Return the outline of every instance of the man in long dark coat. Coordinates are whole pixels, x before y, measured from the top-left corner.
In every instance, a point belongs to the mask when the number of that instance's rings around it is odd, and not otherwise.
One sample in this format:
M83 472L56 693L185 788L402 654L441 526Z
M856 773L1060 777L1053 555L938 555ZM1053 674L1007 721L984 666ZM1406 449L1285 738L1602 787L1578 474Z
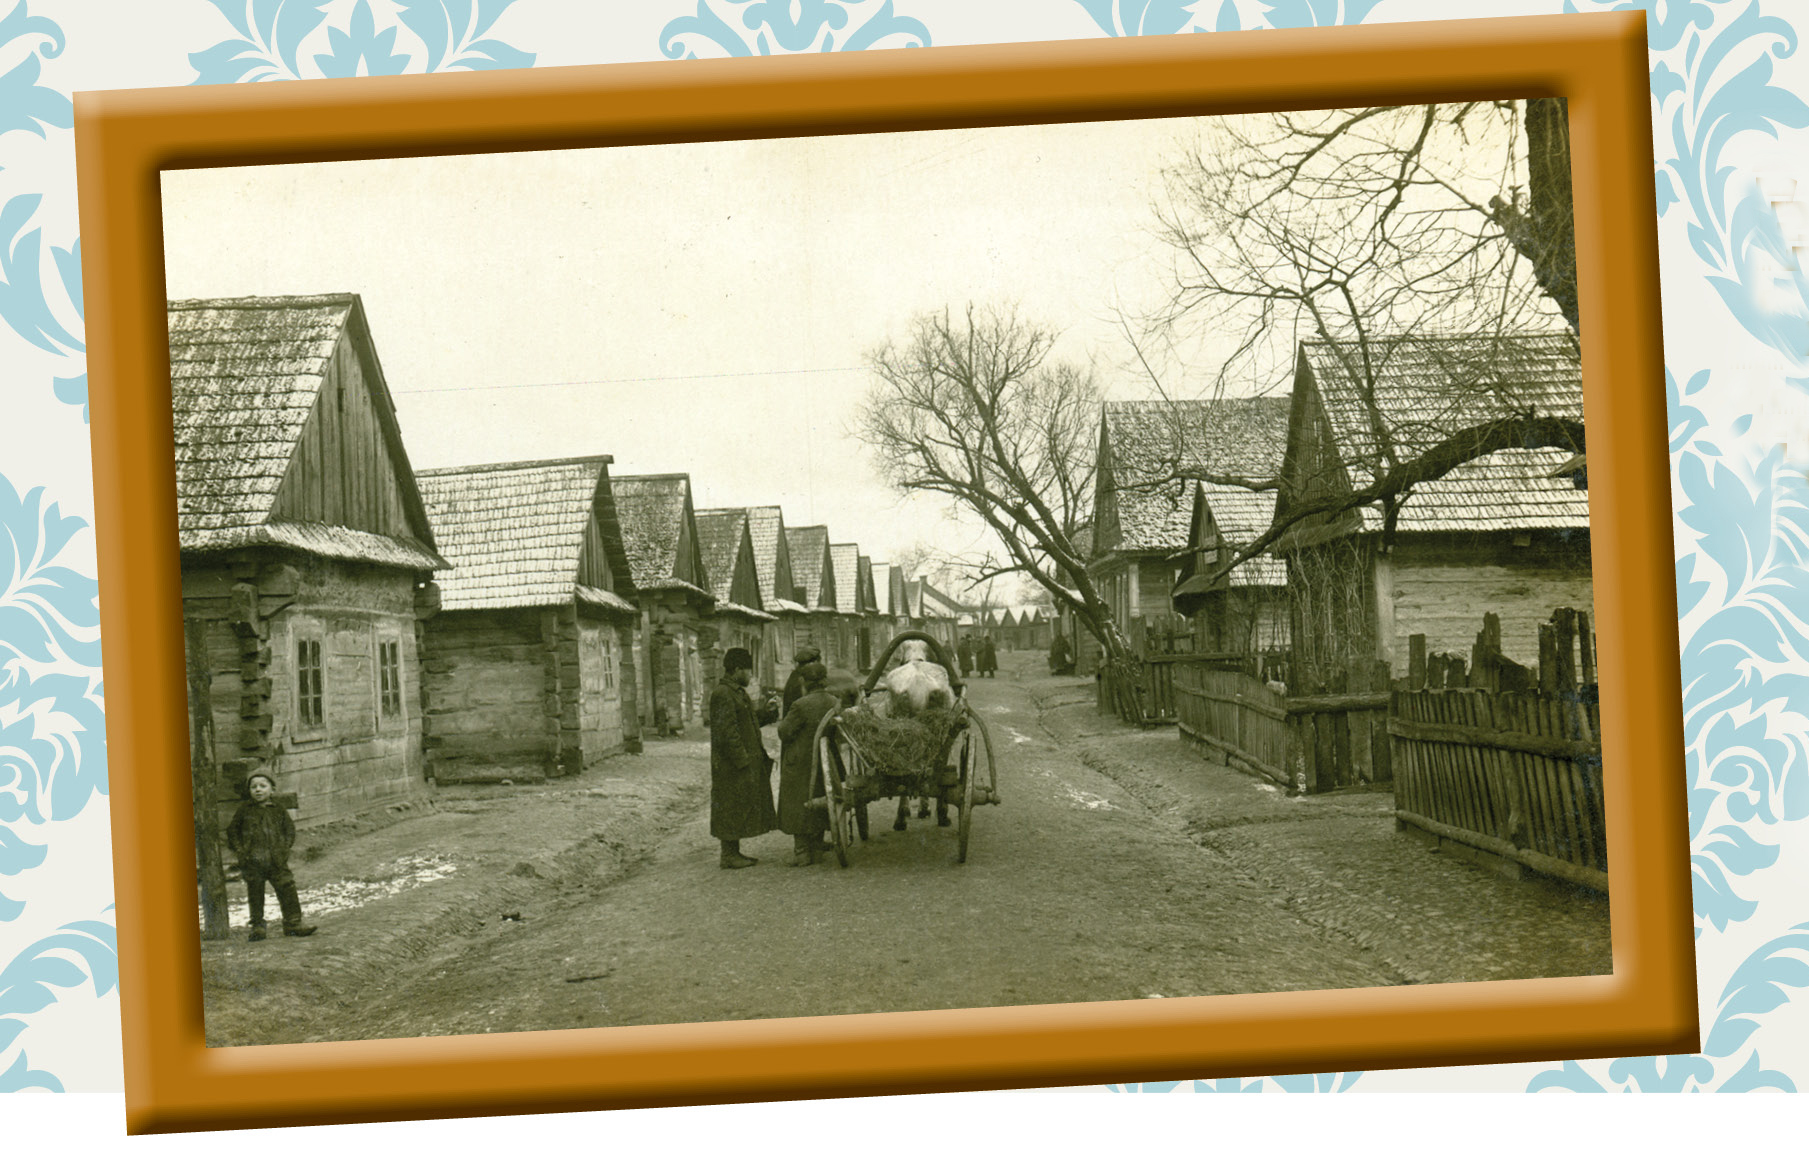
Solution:
M777 719L777 710L770 701L757 712L747 689L752 677L753 659L748 649L737 647L728 650L723 660L723 677L711 694L708 716L711 735L711 834L721 841L720 867L727 869L745 868L757 862L740 852L740 840L769 833L777 824L771 784L771 763L758 728Z
M988 677L995 677L998 666L996 646L992 637L988 635L979 644L976 655L976 671Z
M820 662L822 655L820 650L812 645L798 648L794 655L795 665L784 686L782 696L781 715L788 713L791 707L804 693L806 688L802 675L805 666L812 662Z
M794 851L789 863L795 866L814 864L828 847L823 837L828 828L827 811L806 807L808 799L822 792L810 790L815 732L825 716L841 703L826 687L828 672L821 662L812 661L799 667L804 693L789 709L777 727L782 746L778 802L779 829L793 837Z

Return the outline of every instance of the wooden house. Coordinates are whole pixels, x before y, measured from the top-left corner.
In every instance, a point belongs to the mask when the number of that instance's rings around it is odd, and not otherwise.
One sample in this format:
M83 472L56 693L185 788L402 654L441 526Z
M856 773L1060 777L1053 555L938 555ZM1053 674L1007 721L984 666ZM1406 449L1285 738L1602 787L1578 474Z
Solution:
M765 682L775 676L778 651L775 616L767 612L762 594L746 509L707 509L697 512L697 526L705 564L716 599L717 653L705 663L707 680L713 685L720 673L721 657L732 645L748 649L754 660L755 676Z
M1181 579L1171 593L1172 610L1192 623L1194 651L1202 653L1281 652L1289 644L1286 565L1271 555L1253 558L1224 575L1217 570L1267 530L1273 518L1276 493L1198 480L1191 481L1185 549L1175 560ZM1279 472L1286 446L1290 399L1274 396L1208 403L1203 422L1208 436L1192 453L1198 465L1215 473L1255 481L1273 480Z
M1260 556L1235 567L1227 575L1220 571L1236 552L1268 528L1273 509L1274 492L1259 493L1212 484L1196 484L1191 514L1189 548L1182 557L1184 577L1172 596L1174 610L1193 623L1195 652L1218 654L1284 652L1289 642L1289 611L1286 563L1272 556Z
M945 594L926 579L920 579L917 583L916 593L912 600L920 627L933 636L953 655L962 632L962 622L972 616L970 608Z
M1271 397L1193 401L1108 402L1103 408L1095 480L1094 548L1088 571L1107 601L1115 622L1134 647L1140 646L1145 629L1174 628L1188 613L1176 611L1174 592L1195 565L1187 563L1197 482L1180 472L1202 466L1228 474L1243 475L1254 462L1274 470L1285 440L1286 398Z
M549 777L577 772L612 754L640 749L635 650L639 615L608 474L609 456L439 468L420 473L421 491L442 550L456 567L439 578L441 611L426 623L423 657L424 733L429 774L438 782Z
M1058 633L1066 639L1074 656L1076 674L1083 676L1095 674L1102 659L1101 644L1080 617L1074 606L1067 604L1059 594L1055 599L1051 625L1051 640ZM1094 544L1094 525L1087 521L1076 530L1072 543L1077 554L1091 563ZM1068 572L1057 568L1057 582L1071 587L1073 582Z
M1051 642L1051 624L1049 614L1040 608L1034 607L1021 610L1019 618L1019 647L1026 650L1040 652L1049 650Z
M875 564L870 557L863 555L858 558L857 577L860 589L860 605L861 613L859 658L862 670L870 669L878 654L883 652L893 636L893 621L880 600L877 584L879 577Z
M1286 557L1291 607L1291 688L1350 685L1382 660L1398 675L1405 669L1409 637L1424 634L1428 651L1469 655L1483 613L1499 615L1503 655L1523 665L1538 663L1537 629L1558 607L1593 612L1587 479L1575 472L1570 449L1504 449L1473 460L1397 499L1392 517L1379 505L1299 523L1278 548ZM1370 479L1387 459L1412 458L1461 429L1496 418L1526 415L1582 419L1580 352L1572 335L1559 333L1469 338L1371 338L1370 380L1357 376L1364 366L1348 343L1316 340L1298 350L1287 444L1276 508Z
M838 614L836 580L827 527L817 525L785 529L794 580L798 589L798 600L808 610L808 621L800 627L800 644L812 645L821 652L826 666L851 668L847 661L838 656Z
M676 733L702 720L708 693L704 660L716 652L715 599L700 545L688 474L613 476L612 485L623 541L640 612L636 661L645 665L638 673L637 705L643 726L661 734Z
M170 301L168 314L183 615L198 624L193 671L209 681L201 696L211 709L223 804L242 797L249 770L269 770L282 794L294 796L298 824L319 824L414 801L429 791L421 745L420 621L435 608L432 574L445 568L403 444L394 408L359 297L342 295Z
M834 664L863 674L870 667L871 639L865 626L866 602L859 571L860 554L858 544L836 544L830 544L831 570L834 574L837 618L835 624L836 651Z
M792 571L790 548L781 508L774 506L748 508L748 523L756 571L766 611L775 618L773 625L774 653L769 672L761 676L766 686L781 686L789 675L797 646L808 641L809 608L798 599L799 590Z

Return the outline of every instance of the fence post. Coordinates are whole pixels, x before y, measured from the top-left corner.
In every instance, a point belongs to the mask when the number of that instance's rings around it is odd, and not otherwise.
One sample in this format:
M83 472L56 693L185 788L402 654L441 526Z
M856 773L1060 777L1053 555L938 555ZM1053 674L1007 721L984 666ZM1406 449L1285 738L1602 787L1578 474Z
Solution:
M1427 684L1427 663L1426 636L1422 634L1412 634L1409 639L1408 690L1423 690Z
M1538 687L1540 691L1548 693L1557 691L1559 678L1558 657L1558 642L1556 629L1551 624L1540 624L1539 629L1539 678Z
M1581 683L1585 688L1596 684L1594 641L1589 618L1586 613L1579 611L1575 614L1577 626L1580 663Z
M1553 620L1558 647L1557 664L1558 689L1564 693L1574 693L1577 688L1575 653L1577 636L1576 611L1565 607L1554 611Z

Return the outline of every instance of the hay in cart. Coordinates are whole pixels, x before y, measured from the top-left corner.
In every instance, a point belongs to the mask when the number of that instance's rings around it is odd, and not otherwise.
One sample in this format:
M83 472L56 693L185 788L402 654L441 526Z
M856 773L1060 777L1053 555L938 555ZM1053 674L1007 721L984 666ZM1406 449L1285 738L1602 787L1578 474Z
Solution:
M946 708L934 708L910 715L898 716L883 714L866 707L858 707L841 713L839 724L844 737L874 773L889 777L927 777L944 767L951 739L961 720L961 714Z

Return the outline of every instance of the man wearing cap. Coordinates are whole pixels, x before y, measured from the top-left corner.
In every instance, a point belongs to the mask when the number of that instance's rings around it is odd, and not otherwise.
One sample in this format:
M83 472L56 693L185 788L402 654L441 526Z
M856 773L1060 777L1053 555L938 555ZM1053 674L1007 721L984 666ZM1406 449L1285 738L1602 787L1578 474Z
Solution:
M820 662L822 655L820 650L813 646L799 647L794 656L795 666L783 688L781 714L789 713L791 706L805 693L806 685L803 679L804 667L813 662Z
M829 819L824 809L807 807L812 795L821 795L819 776L819 791L811 791L815 733L827 714L842 705L839 699L826 691L828 672L819 660L800 665L798 670L806 692L792 705L777 727L782 746L778 802L779 829L793 837L794 850L790 865L799 866L814 864L829 847L824 838Z
M776 720L778 712L770 701L757 711L748 692L753 670L752 654L743 647L730 648L723 658L723 676L711 694L709 709L711 741L711 834L721 842L720 868L741 869L757 863L740 852L740 840L770 833L777 824L771 781L772 760L766 752L758 727Z

